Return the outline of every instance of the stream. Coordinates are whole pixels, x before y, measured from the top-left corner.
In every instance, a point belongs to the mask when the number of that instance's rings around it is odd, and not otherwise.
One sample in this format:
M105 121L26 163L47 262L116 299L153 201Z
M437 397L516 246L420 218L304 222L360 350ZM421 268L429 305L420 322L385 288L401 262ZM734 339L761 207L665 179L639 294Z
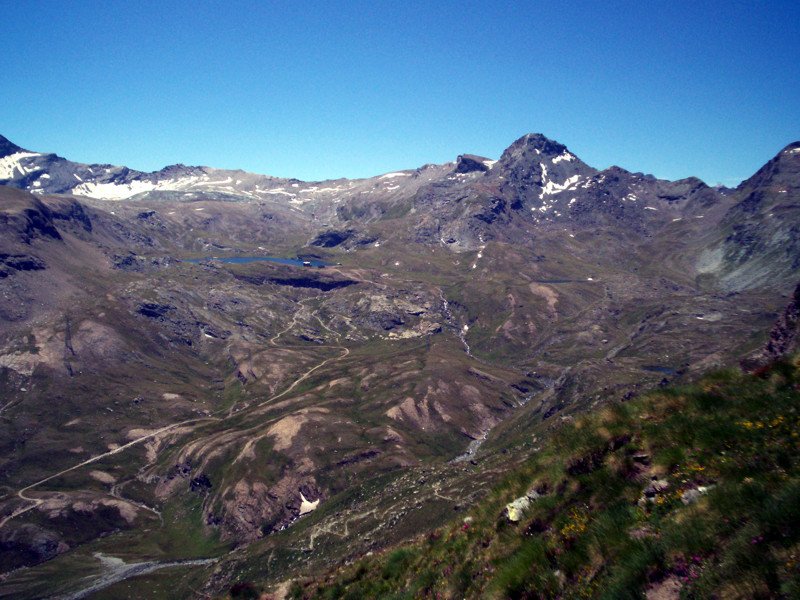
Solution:
M483 432L482 437L472 440L467 447L466 451L462 454L454 458L449 462L454 463L459 463L468 461L472 459L483 442L487 439L490 429Z
M467 447L466 451L462 454L457 456L449 461L451 463L459 463L468 461L473 459L481 445L485 442L489 434L493 428L491 427L483 432L481 437L471 441ZM534 395L533 392L524 398L519 402L518 407L524 406Z
M443 307L442 311L445 317L447 322L451 323L455 328L459 339L465 347L466 354L472 358L477 358L472 355L470 347L466 339L465 335L468 328L466 325L461 328L456 325L454 316L450 310L448 301L445 298L442 291L440 289L439 296L443 303Z
M104 573L94 577L94 580L81 590L64 595L48 597L48 600L79 600L91 594L132 577L151 573L164 568L183 566L192 566L205 565L215 561L217 559L202 559L165 562L150 561L135 563L126 563L120 558L105 555L98 552L93 555L101 562Z

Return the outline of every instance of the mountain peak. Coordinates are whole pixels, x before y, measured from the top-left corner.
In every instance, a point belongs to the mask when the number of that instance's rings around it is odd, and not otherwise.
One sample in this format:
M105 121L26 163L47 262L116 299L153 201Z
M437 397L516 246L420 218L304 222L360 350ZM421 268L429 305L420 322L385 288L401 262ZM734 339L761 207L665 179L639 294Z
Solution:
M466 173L476 171L488 171L493 161L485 157L469 154L458 155L457 164L455 171L458 173Z
M497 172L505 172L507 181L526 186L532 184L542 189L548 186L548 182L563 187L569 179L572 185L580 179L586 179L598 172L584 163L577 157L568 151L566 146L539 133L530 133L518 139L503 152L499 162ZM536 191L535 194L542 200L541 191ZM528 193L518 189L518 193Z
M23 149L10 141L6 138L0 134L0 158L1 158L23 151Z
M800 140L788 145L751 177L740 184L737 189L773 188L777 189L800 188Z
M505 152L523 151L529 149L536 151L539 154L544 154L548 156L557 156L567 151L567 147L564 145L547 137L540 133L529 133L515 141Z
M800 158L800 141L795 141L784 148L779 154L779 156L792 155L796 155L797 158Z
M539 133L529 133L512 143L503 153L500 159L501 164L511 168L516 167L527 167L540 164L543 160L549 164L555 164L562 161L570 162L574 161L575 166L584 164L568 151L566 146Z

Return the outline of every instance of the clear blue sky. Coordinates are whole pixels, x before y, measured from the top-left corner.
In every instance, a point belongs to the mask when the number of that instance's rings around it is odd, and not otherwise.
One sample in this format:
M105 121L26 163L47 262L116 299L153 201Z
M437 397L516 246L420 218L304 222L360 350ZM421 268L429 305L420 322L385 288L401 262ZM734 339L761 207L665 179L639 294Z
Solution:
M604 168L613 164L671 179L695 175L712 184L735 185L800 135L800 1L691 1L441 1L207 2L199 0L49 2L0 0L4 24L0 38L3 92L0 96L0 134L30 150L54 152L80 162L107 162L147 171L180 162L307 179L366 176L455 159L462 152L497 158L518 136L538 131L561 142L593 167Z

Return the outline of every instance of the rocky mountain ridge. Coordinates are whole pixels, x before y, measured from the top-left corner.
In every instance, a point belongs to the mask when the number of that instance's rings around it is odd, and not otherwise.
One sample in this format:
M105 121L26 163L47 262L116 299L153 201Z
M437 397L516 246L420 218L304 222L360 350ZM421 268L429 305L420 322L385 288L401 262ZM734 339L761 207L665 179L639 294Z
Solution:
M290 212L318 229L327 229L308 242L325 247L379 240L364 232L371 223L406 214L410 240L444 245L456 251L478 250L489 238L517 242L536 231L562 229L572 233L612 226L647 238L687 219L705 220L687 227L693 231L714 229L730 209L729 222L747 220L759 206L768 215L773 202L781 212L789 208L779 195L796 185L797 145L790 145L730 195L693 178L670 182L612 167L601 172L585 164L563 145L538 134L527 134L512 144L498 160L462 154L454 164L426 165L415 170L393 172L366 179L311 182L202 167L171 166L149 174L118 166L77 164L55 155L29 152L4 139L0 145L0 183L38 194L66 194L98 200L183 202L214 201L250 204ZM751 226L739 224L727 243L720 243L715 252L731 253L729 246L749 243ZM765 232L762 237L787 236L790 232Z
M717 200L715 192L697 180L672 183L632 174L615 167L600 173L570 153L566 147L539 134L529 134L514 142L497 161L463 154L454 164L426 165L415 170L388 173L367 179L310 182L201 167L173 165L152 173L144 173L117 166L73 163L54 154L41 154L21 149L4 138L0 155L0 184L16 187L38 194L66 194L105 200L215 200L276 203L311 214L322 225L334 226L351 221L359 223L380 217L387 209L375 211L374 204L395 207L414 197L415 205L403 209L428 208L430 197L437 198L434 204L463 203L471 217L490 223L518 210L525 221L535 224L569 222L593 227L597 218L586 220L587 213L606 213L605 218L662 222L667 215L656 215L658 211L668 211L671 219L684 211L676 199L701 192L707 203ZM373 207L370 215L359 214L358 207Z

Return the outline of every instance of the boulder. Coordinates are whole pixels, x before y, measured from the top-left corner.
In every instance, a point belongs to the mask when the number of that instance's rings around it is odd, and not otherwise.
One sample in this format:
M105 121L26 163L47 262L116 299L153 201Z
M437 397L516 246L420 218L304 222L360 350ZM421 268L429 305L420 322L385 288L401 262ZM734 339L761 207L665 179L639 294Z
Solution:
M697 501L700 497L704 495L710 490L712 486L699 486L698 488L685 491L681 496L681 501L684 505L688 505Z
M523 496L506 505L506 513L507 517L510 522L518 522L523 518L524 514L530 507L532 502L541 496L539 493L534 490L530 490Z
M643 492L644 496L651 498L664 491L669 487L669 482L666 480L653 480Z
M530 500L527 496L523 496L506 505L506 509L507 517L510 522L518 522L523 518L524 514L529 508L531 504Z
M652 503L655 502L655 498L669 487L669 482L666 480L661 480L654 478L647 487L643 490L642 494L637 503L640 507L644 507L648 502Z

